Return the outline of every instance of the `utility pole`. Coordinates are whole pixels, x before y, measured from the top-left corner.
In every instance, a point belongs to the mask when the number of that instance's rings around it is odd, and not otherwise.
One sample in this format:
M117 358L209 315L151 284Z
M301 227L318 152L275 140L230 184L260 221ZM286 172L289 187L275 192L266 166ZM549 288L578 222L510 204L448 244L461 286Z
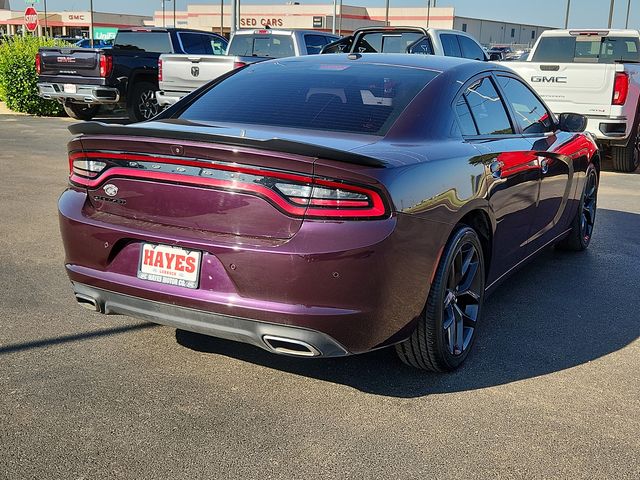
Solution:
M223 30L224 10L224 0L220 0L220 35L223 35L224 31Z
M628 28L630 11L631 1L632 0L628 0L627 13L626 15L625 28ZM46 7L46 0L45 1L45 9Z
M47 4L46 0L44 0L44 29L45 27L44 34L45 39L48 35L47 13Z
M333 0L333 10L332 29L332 34L336 34L336 28L337 8L337 0Z
M94 49L94 39L93 41L94 33L94 25L93 4L93 0L90 0L90 30L89 34L90 42L90 47Z
M339 8L340 13L339 14L338 33L339 36L341 36L342 24L342 12L343 0L339 0L340 5Z
M177 0L173 0L173 27L176 28L176 6Z
M427 12L426 27L429 28L430 16L431 0L426 0L428 1L427 8Z
M389 26L389 16L390 0L386 0L386 6L385 21L385 25L388 26Z
M235 33L236 17L236 0L231 0L231 5L230 26L230 36L234 34Z
M162 26L165 27L165 0L162 0Z
M567 5L565 19L564 28L567 29L568 27L569 16L570 12L570 8L571 0L567 0Z
M613 14L614 12L615 0L611 0L610 4L610 8L608 24L608 25L609 30L612 26Z

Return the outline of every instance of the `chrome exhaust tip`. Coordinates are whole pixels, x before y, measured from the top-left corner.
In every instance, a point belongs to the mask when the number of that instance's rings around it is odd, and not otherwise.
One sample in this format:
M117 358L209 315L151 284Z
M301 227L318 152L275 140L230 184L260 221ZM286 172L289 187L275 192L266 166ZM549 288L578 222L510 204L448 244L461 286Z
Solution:
M310 357L320 356L321 354L315 347L303 341L287 338L268 335L264 335L263 338L264 343L272 350L277 353L295 356Z
M101 313L101 309L100 306L96 300L90 297L76 293L75 297L78 304L84 308L96 312Z

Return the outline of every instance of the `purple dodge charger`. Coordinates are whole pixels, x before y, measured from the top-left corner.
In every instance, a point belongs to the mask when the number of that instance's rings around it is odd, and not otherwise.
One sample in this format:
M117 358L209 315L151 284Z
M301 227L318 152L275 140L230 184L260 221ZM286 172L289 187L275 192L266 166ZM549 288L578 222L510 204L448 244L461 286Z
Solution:
M299 57L254 64L231 73L203 87L148 122L123 127L90 122L70 126L75 137L69 142L70 183L59 201L60 226L66 253L66 268L79 304L104 314L125 314L178 328L255 345L275 353L309 357L350 355L394 345L403 362L419 368L448 372L465 360L477 335L485 296L512 272L548 245L579 251L588 247L594 227L600 159L595 143L584 132L585 118L571 113L555 116L520 78L504 66L453 58L416 55L357 54Z

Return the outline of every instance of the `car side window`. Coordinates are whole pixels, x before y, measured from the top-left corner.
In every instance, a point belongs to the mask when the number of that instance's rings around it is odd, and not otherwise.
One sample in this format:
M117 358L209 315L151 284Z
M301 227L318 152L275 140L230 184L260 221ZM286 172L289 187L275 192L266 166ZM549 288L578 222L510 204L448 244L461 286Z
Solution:
M505 95L505 99L512 108L514 112L515 120L524 134L538 134L553 131L554 125L551 117L548 111L542 103L531 91L524 83L512 77L502 76L498 76L498 81Z
M470 110L478 132L481 135L496 135L513 134L514 132L502 100L490 78L485 77L472 83L464 92L463 96L467 103Z
M457 36L453 34L441 34L440 38L445 56L456 57L462 57L462 53L458 41Z
M459 34L458 38L462 52L462 56L469 59L482 61L485 60L485 56L484 52L480 46L476 42L470 38Z
M227 42L220 38L215 36L205 36L204 43L211 47L211 53L214 55L225 55L228 44Z
M319 54L321 49L327 44L328 39L329 38L321 35L313 35L309 34L304 36L306 47L307 54L311 55L314 54Z
M461 95L458 100L455 107L456 112L459 122L461 133L465 136L470 136L477 135L478 133L469 105L465 97L465 95Z
M207 54L206 53L202 40L201 35L197 34L180 32L179 34L181 43L185 53L190 54Z

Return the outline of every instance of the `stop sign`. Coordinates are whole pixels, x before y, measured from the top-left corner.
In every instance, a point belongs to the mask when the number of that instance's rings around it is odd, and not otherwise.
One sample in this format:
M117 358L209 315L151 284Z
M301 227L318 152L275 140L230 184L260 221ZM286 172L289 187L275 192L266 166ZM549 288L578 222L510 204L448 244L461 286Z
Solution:
M28 31L32 32L35 31L38 25L38 15L36 10L32 7L27 7L24 14L25 25Z

